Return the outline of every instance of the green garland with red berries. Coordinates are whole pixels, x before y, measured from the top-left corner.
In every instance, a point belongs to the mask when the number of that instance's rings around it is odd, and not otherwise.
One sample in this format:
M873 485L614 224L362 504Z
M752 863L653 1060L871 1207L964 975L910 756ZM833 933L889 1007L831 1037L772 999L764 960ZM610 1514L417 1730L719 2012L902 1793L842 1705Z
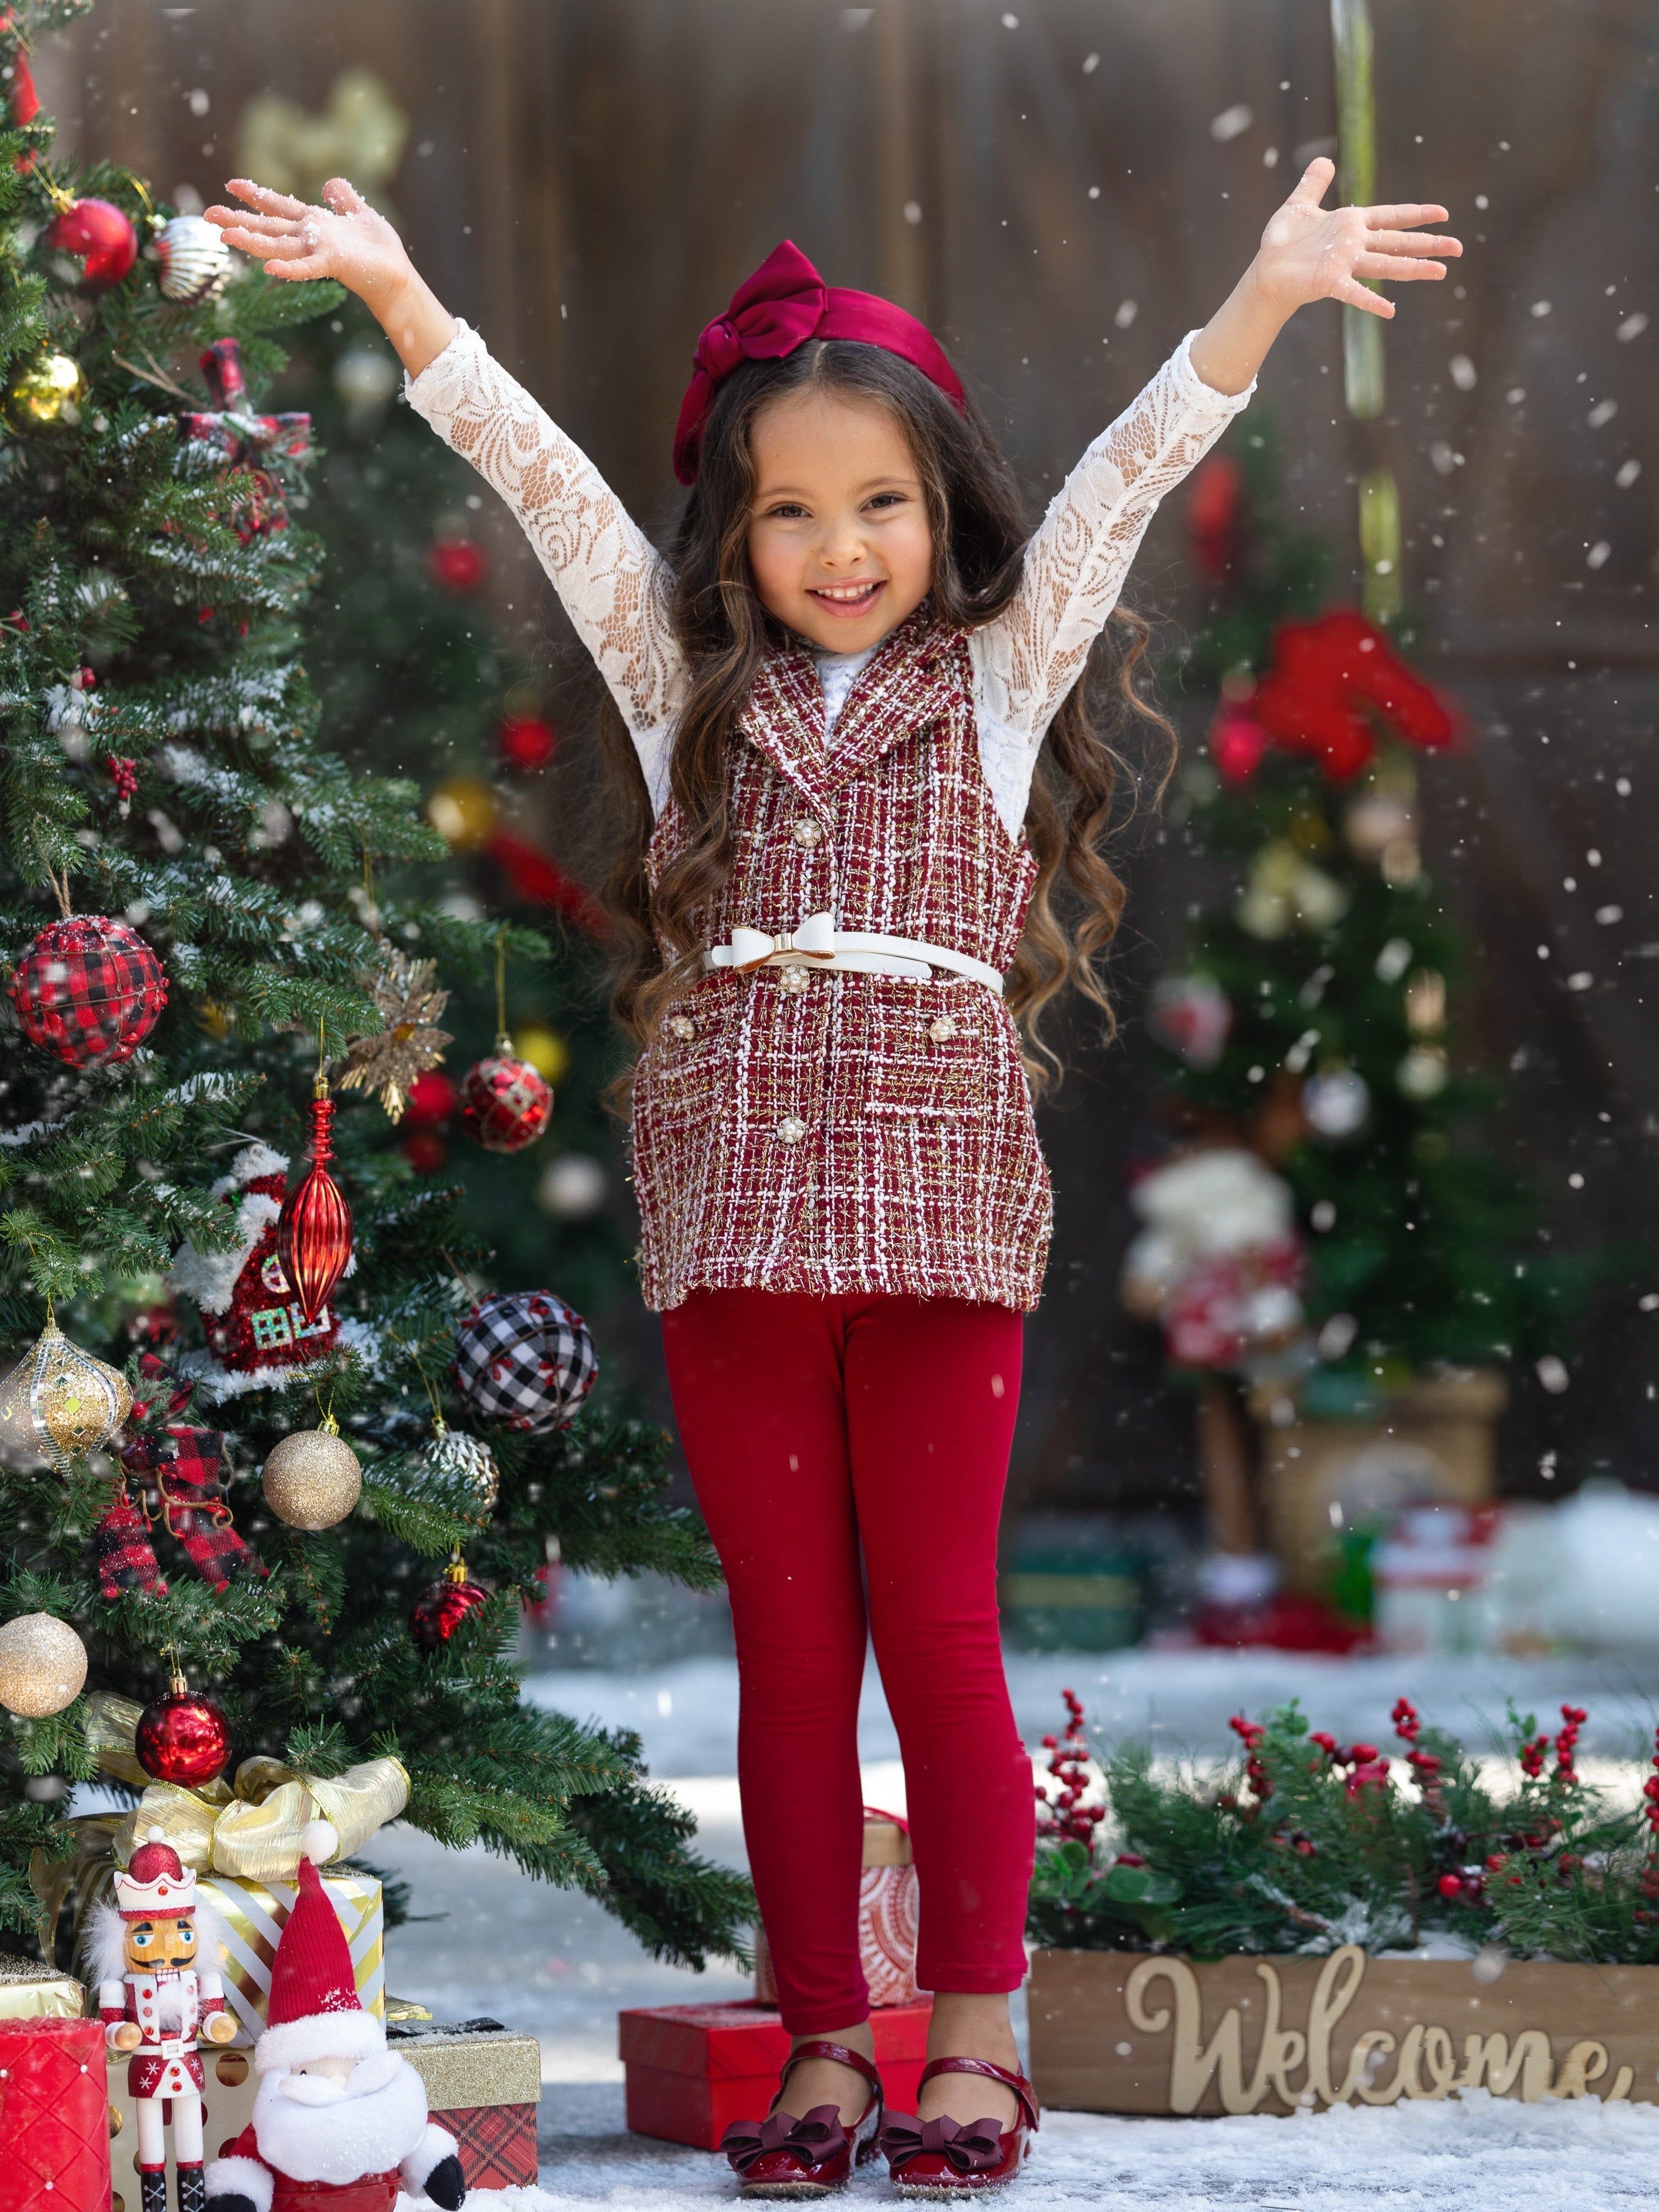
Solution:
M1038 1786L1039 1839L1028 1930L1038 1943L1056 1948L1176 1951L1206 1959L1233 1954L1322 1955L1347 1942L1376 1954L1413 1950L1431 1941L1442 1953L1497 1948L1522 1958L1639 1965L1659 1960L1659 1738L1639 1802L1628 1805L1583 1778L1576 1761L1585 1710L1565 1705L1554 1735L1510 1707L1510 1759L1482 1761L1445 1732L1429 1729L1403 1696L1391 1713L1398 1752L1311 1730L1294 1702L1259 1721L1233 1718L1243 1755L1216 1770L1167 1767L1142 1746L1121 1747L1092 1760L1083 1705L1069 1690L1065 1735L1048 1737L1049 1783Z

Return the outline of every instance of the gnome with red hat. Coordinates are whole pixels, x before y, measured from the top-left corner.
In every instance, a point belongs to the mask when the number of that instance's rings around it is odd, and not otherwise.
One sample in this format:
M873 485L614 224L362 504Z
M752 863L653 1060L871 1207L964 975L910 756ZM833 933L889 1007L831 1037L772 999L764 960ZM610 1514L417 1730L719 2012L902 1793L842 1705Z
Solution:
M265 2028L254 2046L253 2064L259 2079L252 2121L226 2154L207 2167L208 2212L392 2212L401 2189L416 2202L456 2212L467 2194L454 2137L429 2121L425 2084L405 2059L388 2050L383 2025L359 2005L346 1938L311 1860L300 1863L295 1899L276 1949Z
M171 2111L179 2212L204 2212L203 2065L198 2052L198 2031L214 2043L228 2042L237 2032L234 2018L224 2009L222 1983L216 1967L224 1932L209 1905L198 1899L195 1873L184 1866L159 1826L152 1826L125 1869L114 1875L115 1903L101 1907L92 1929L91 1949L106 2040L112 2050L131 2053L127 2080L137 2119L142 2212L166 2212L165 2127ZM215 1961L213 1967L198 1966L198 1952Z

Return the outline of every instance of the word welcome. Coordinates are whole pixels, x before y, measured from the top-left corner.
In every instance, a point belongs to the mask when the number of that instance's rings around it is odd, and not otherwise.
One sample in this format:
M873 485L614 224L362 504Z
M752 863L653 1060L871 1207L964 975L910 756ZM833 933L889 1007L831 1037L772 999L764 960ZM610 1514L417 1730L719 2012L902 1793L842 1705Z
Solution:
M1531 2027L1510 2039L1503 2033L1466 2034L1460 2057L1451 2031L1442 2026L1413 2021L1401 2037L1382 2028L1366 2028L1354 2039L1339 2082L1332 2079L1333 2032L1358 1997L1368 1963L1361 1948L1347 1944L1329 1955L1314 1987L1306 2032L1281 2026L1283 1996L1279 1972L1264 1960L1255 1967L1265 1987L1265 2014L1255 2063L1245 2079L1241 2009L1229 2006L1207 2045L1204 2043L1200 1978L1184 1960L1160 1956L1144 1960L1132 1971L1123 1991L1129 2022L1142 2033L1162 2034L1172 2023L1170 2006L1148 2009L1146 1993L1162 1981L1173 1996L1174 2046L1170 2065L1169 2110L1194 2113L1213 2078L1224 2112L1251 2113L1273 2092L1287 2107L1360 2101L1382 2106L1403 2099L1444 2100L1455 2090L1484 2087L1502 2096L1518 2087L1522 2101L1581 2097L1607 2072L1606 2045L1592 2039L1575 2042L1554 2071L1549 2036ZM1615 2100L1630 2095L1633 2069L1621 2065L1603 2095Z

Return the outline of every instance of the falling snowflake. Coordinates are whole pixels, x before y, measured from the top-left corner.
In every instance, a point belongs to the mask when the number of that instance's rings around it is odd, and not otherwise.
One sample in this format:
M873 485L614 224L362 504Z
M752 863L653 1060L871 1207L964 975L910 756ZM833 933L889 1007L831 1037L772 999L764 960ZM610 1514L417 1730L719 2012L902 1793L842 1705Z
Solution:
M434 989L435 961L416 961L383 942L377 968L358 979L382 1016L383 1026L378 1033L349 1038L348 1053L335 1064L341 1089L361 1088L376 1092L391 1121L398 1121L404 1109L408 1091L416 1077L440 1062L452 1036L434 1026L450 994Z

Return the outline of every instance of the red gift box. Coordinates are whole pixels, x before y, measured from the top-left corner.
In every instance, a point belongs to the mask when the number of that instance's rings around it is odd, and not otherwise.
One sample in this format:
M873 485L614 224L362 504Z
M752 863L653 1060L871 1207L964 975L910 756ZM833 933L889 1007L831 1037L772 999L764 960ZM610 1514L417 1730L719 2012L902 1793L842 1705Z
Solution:
M751 2002L625 2010L619 2014L619 2051L625 2065L627 2126L633 2131L713 2151L732 2121L759 2118L770 2107L792 2041L776 2009ZM932 2000L923 1999L912 2004L886 2007L871 2014L876 2058L890 2109L915 2112L925 2058Z
M0 2021L0 2171L5 2212L110 2212L111 2174L105 2035L101 2021L37 2018Z
M428 2118L454 2136L468 2191L536 2185L538 2172L538 2106L534 2102L432 2110Z

